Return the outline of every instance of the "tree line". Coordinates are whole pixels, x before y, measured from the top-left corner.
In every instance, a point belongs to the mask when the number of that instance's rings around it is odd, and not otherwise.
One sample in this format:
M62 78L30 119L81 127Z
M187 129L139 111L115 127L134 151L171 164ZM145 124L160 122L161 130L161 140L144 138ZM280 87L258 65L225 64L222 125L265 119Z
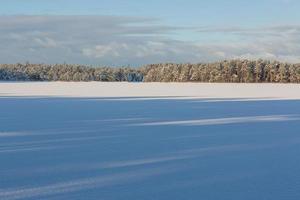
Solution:
M23 64L17 63L19 64L0 64L0 80L5 81L69 81L77 81L75 82L84 81L96 81L111 82L116 81L120 82L127 81L131 82L135 81L139 81L139 82L143 80L143 75L139 69L132 68L126 67L119 68L105 67L90 67L81 65L61 64L50 65L42 64L28 64L30 63Z
M109 67L94 67L78 65L58 64L54 65L38 64L0 64L0 80L19 81L106 81L110 82L115 81L120 82L122 81L135 82L210 82L214 83L217 82L221 83L225 82L230 83L300 83L300 64L291 64L274 61L258 60L254 61L246 60L234 60L220 62L192 64L177 64L173 63L155 64L148 65L137 68L123 67L119 68Z

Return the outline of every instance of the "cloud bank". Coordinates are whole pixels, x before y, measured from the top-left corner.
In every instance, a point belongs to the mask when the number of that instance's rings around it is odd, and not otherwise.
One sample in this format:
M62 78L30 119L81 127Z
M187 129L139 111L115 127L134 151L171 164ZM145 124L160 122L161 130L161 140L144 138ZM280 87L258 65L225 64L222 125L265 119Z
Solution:
M72 63L102 65L131 65L136 66L150 63L171 62L206 62L227 59L245 58L254 59L260 58L292 62L300 62L300 39L300 25L288 25L254 28L232 27L209 27L189 28L172 26L164 24L159 19L154 19L138 17L114 16L0 16L0 57L1 63L31 62L36 63ZM189 38L188 33L185 40L178 39L177 35L182 32L192 32L195 38Z

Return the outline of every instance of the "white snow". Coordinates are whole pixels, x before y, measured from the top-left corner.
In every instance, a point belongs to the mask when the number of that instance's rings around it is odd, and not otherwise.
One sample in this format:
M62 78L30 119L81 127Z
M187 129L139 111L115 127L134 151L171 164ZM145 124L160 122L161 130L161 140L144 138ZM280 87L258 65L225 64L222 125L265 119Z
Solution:
M85 82L24 82L20 83L16 82L11 82L7 83L3 82L0 85L0 96L53 96L76 97L186 97L209 98L253 98L276 99L300 99L300 84L232 84L228 83L224 84L212 83L125 83Z
M219 84L185 83L102 83L98 82L80 83L48 82L1 82L0 87L0 200L71 199L107 200L136 199L150 200L156 199L196 200L201 199L241 199L245 200L262 199L278 200L285 199L293 200L300 199L299 185L300 181L300 85L292 84Z

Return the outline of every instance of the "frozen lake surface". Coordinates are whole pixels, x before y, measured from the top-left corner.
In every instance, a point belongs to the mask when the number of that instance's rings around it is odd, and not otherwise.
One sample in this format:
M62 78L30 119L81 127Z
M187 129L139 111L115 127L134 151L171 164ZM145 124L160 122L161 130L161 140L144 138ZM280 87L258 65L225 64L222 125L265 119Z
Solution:
M54 200L99 200L134 199L141 200L164 199L177 200L193 199L216 200L251 200L255 199L274 200L300 200L300 85L248 84L162 84L94 83L0 83L0 200L26 199Z

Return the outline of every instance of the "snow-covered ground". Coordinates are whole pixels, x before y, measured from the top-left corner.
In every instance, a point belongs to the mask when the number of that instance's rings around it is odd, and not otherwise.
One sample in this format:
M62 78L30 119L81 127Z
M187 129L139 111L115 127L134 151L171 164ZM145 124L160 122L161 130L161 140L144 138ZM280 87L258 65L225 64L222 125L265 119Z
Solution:
M300 84L230 84L202 83L110 83L88 82L49 82L29 82L17 83L7 82L9 83L0 82L0 96L39 96L72 97L178 97L191 98L195 97L200 98L244 98L293 99L300 99Z
M145 200L160 199L197 199L213 200L217 199L228 200L240 199L247 200L260 199L281 200L300 199L300 155L300 85L276 84L240 84L148 83L56 83L0 83L0 200L31 199L83 199L141 199Z

